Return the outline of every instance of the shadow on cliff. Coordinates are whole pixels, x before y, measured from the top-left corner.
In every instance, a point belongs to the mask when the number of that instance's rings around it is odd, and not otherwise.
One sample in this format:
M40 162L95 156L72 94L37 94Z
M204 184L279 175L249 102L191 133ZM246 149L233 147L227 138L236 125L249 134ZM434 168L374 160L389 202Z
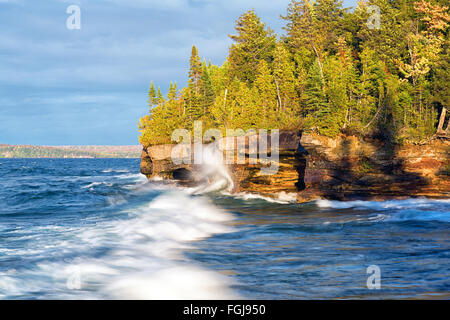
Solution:
M302 146L301 141L303 131L299 131L297 135L298 137L298 145L294 155L296 161L294 167L298 175L297 181L295 184L296 189L297 187L297 191L302 191L306 189L305 178L306 169L307 163L307 158L306 158L309 154L307 150Z
M380 190L385 192L389 195L394 196L413 196L419 193L423 188L430 183L423 176L407 171L404 158L399 155L400 146L398 142L398 125L395 124L392 107L388 104L384 107L384 115L377 121L376 136L381 143L376 152L384 156L381 162L377 162L372 159L367 159L368 163L376 170L385 176L386 180L379 184Z
M360 143L371 144L375 151L370 155L358 154L352 147L352 140L347 136L343 138L340 144L340 161L330 164L330 174L331 180L321 185L321 190L324 197L331 199L343 200L391 197L401 197L417 195L429 182L423 176L406 171L404 160L398 153L400 147L397 143L398 132L394 123L391 110L385 106L384 111L377 120L376 126L371 135L364 137Z

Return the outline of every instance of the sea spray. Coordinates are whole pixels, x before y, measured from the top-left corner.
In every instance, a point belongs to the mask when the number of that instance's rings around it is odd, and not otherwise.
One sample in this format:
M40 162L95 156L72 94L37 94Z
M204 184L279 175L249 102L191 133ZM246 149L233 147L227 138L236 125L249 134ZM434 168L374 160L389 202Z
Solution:
M234 183L225 164L224 165L223 152L218 147L216 141L202 148L202 162L200 166L200 170L197 177L198 180L202 181L201 185L200 185L193 190L193 193L197 194L218 191L225 189L231 192L234 187Z
M161 299L165 298L178 299L194 298L199 299L223 299L239 297L230 287L233 282L226 276L203 267L185 256L185 251L194 247L194 242L219 234L234 231L228 224L234 216L214 206L206 197L190 195L188 191L177 187L167 181L149 182L140 174L116 170L94 170L105 174L78 179L62 179L60 174L65 172L63 166L60 172L56 172L49 186L32 192L49 194L48 189L56 199L63 199L50 188L61 189L60 185L78 185L71 192L72 198L68 199L68 216L54 206L51 214L40 215L39 202L34 201L37 212L31 221L22 213L27 228L8 223L4 216L0 237L0 259L27 259L27 267L9 265L7 269L0 268L0 298L33 297L52 299ZM9 210L25 208L22 201ZM9 243L21 243L24 247L11 248ZM93 162L82 161L89 167ZM85 208L79 205L88 200ZM80 214L73 214L75 209L80 210ZM43 224L33 224L42 220ZM2 192L9 190L3 187Z

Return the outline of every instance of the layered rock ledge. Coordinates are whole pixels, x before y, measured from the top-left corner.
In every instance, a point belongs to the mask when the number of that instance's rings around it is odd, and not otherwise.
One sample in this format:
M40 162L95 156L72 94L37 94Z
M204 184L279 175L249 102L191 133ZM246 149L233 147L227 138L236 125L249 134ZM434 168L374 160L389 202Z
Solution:
M274 175L261 175L261 168L268 167L267 163L259 161L255 164L250 164L248 158L250 154L247 143L244 149L235 152L247 155L247 160L244 164L232 164L226 165L233 182L232 192L243 192L256 193L268 196L274 196L280 192L297 193L297 202L305 202L320 198L342 200L366 199L375 200L412 197L450 198L450 143L445 140L436 140L424 145L396 145L383 143L377 140L363 140L353 136L343 136L333 139L313 134L303 134L295 132L280 132L278 170ZM198 173L201 169L201 165L191 164L173 164L172 153L175 144L152 146L143 150L141 160L141 172L150 179L156 177L175 180L184 185L194 185L200 182ZM226 148L221 147L221 151L225 152Z

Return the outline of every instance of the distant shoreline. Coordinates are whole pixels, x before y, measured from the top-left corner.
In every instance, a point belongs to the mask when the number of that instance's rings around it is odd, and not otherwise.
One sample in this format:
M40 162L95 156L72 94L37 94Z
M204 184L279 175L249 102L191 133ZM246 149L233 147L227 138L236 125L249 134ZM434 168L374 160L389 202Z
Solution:
M0 144L0 158L6 159L11 158L24 158L22 159L33 158L56 159L61 158L78 159L101 158L140 158L142 149L142 147L138 145L118 146L105 146L107 145L97 146L93 145L87 146L44 146L22 145L14 145Z

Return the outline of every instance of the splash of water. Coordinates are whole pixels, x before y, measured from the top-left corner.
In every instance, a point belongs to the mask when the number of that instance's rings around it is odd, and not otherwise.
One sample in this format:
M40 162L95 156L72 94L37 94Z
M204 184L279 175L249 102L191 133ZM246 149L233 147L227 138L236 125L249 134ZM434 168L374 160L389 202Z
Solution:
M195 194L219 191L225 189L230 192L234 189L234 183L224 162L223 153L218 147L217 143L215 142L202 147L202 164L197 179L203 182L201 185L194 189Z

